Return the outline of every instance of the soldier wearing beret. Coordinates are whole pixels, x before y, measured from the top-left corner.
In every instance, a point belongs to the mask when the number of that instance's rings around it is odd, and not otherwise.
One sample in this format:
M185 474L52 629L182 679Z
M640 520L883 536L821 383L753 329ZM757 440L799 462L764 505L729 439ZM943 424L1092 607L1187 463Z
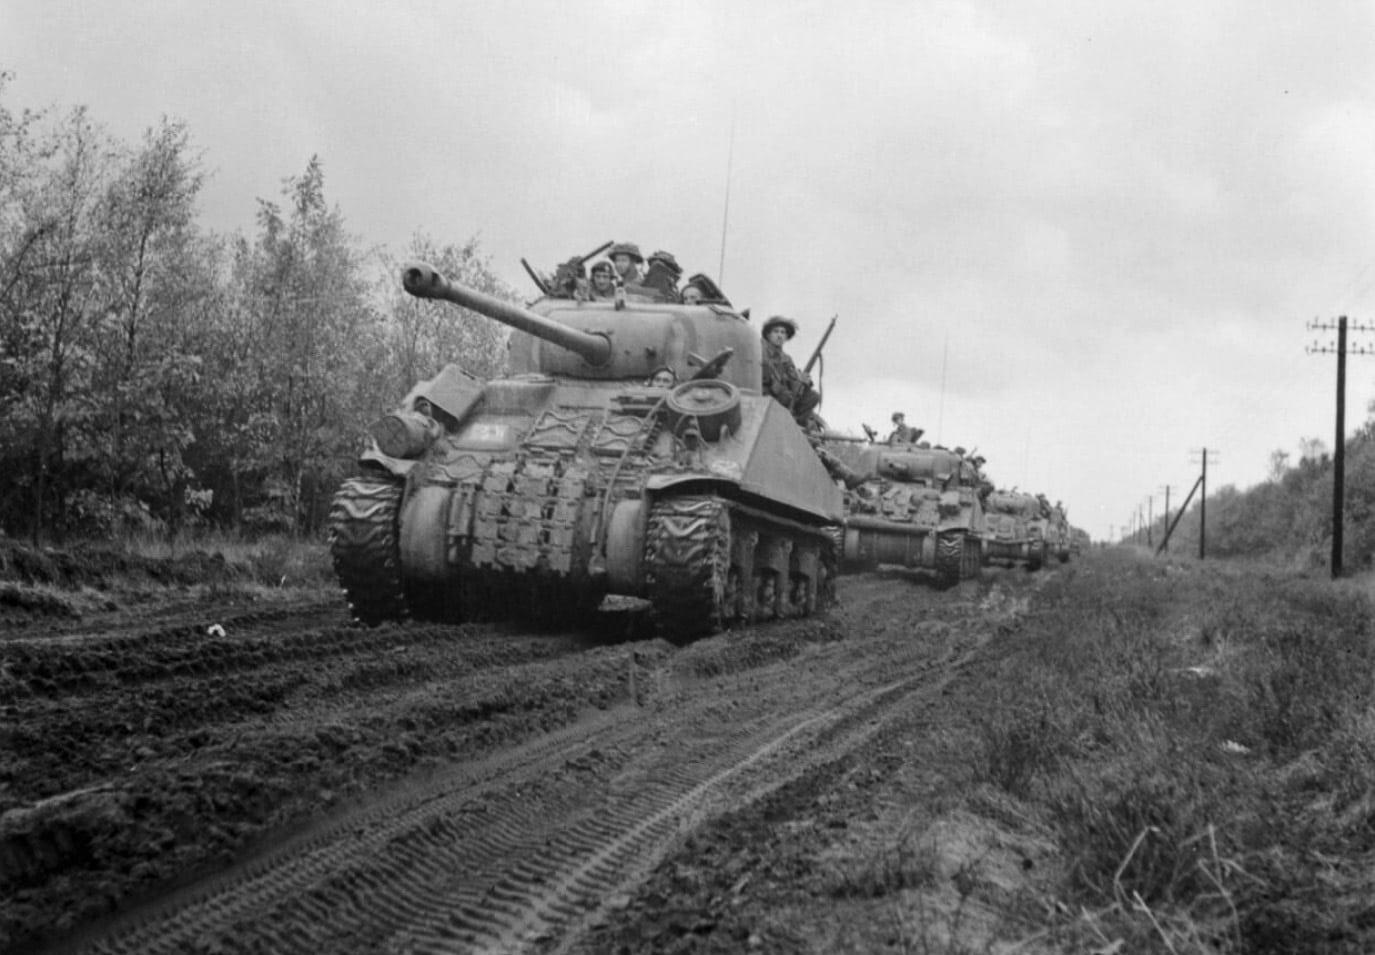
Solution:
M592 266L590 273L591 282L590 291L590 297L594 300L609 300L614 298L615 290L615 274L612 264L607 261L600 261Z

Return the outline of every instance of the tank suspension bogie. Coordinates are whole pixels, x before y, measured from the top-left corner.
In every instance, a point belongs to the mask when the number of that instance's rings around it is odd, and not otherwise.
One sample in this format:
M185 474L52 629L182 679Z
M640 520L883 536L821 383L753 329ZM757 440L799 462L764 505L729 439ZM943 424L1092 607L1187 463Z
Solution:
M806 616L824 607L833 596L834 558L828 530L793 524L711 494L662 497L651 506L646 537L647 593L663 631L672 638L689 638L739 624L771 619Z

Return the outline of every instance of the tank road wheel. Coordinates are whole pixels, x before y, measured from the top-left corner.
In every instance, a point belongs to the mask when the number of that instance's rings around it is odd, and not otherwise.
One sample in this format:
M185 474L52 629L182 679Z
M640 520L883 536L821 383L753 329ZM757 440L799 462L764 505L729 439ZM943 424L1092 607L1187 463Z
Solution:
M755 574L755 620L773 620L778 614L778 606L777 577L775 572L771 570L757 570Z
M941 533L937 538L935 560L935 573L940 586L954 586L965 576L966 565L966 536L962 531Z
M816 589L817 597L817 609L821 610L836 603L836 578L843 548L843 526L837 525L827 531L828 543L822 547L818 570L818 577Z
M983 559L980 539L967 535L963 549L964 563L961 575L962 579L974 579L981 575Z
M364 624L375 625L385 620L402 619L407 615L398 547L398 520L403 488L401 483L389 477L360 476L346 480L334 497L329 518L331 552L335 572L344 590L354 616Z
M728 620L729 573L731 561L731 522L725 503L715 496L667 497L654 503L649 514L646 538L646 571L647 595L653 606L661 631L671 640L683 640L719 631Z
M733 563L728 571L723 601L726 620L732 620L742 616L741 605L742 607L743 593L741 587L741 575L740 568Z

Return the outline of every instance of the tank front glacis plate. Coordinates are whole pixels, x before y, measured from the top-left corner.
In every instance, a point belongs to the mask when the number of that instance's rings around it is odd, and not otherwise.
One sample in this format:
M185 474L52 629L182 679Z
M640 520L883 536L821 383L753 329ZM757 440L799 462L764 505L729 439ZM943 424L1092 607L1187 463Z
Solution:
M621 385L553 384L547 379L497 381L479 411L436 445L411 473L408 494L427 486L441 488L449 503L437 503L431 490L423 512L434 527L408 528L409 553L424 555L415 571L432 582L445 573L429 555L445 553L447 566L484 572L552 575L583 581L600 573L600 537L617 502L685 483L741 487L745 498L787 514L803 512L824 520L840 520L839 493L795 423L773 400L742 395L742 425L735 433L691 451L671 438L666 418L645 415L663 393Z
M653 454L640 446L653 430L643 417L617 414L612 408L591 405L600 398L608 405L619 390L577 389L577 396L550 393L550 403L533 418L479 416L461 431L456 443L484 448L505 444L510 450L495 453L482 471L456 483L447 534L451 543L451 563L476 570L544 574L581 579L594 573L595 534L604 510L626 495L637 495ZM575 397L582 407L564 405ZM459 458L472 455L466 449L456 452ZM616 486L609 495L605 488L614 481Z
M741 394L741 421L737 430L715 443L703 444L700 456L701 467L689 466L650 475L646 483L650 490L664 489L687 480L709 479L738 484L742 493L758 502L780 504L824 522L839 523L843 518L843 501L841 492L791 415L774 399L756 395Z

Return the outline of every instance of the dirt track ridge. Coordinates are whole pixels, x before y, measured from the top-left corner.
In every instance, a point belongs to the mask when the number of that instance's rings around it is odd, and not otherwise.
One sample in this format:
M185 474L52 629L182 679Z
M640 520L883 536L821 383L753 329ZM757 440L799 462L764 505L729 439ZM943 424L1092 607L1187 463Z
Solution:
M889 661L860 664L847 684L827 680L827 692L816 696L794 686L789 706L742 707L725 723L719 718L720 695L694 701L691 687L681 687L653 713L628 705L474 767L461 768L425 786L388 797L183 896L78 950L105 953L394 950L446 952L532 951L572 938L608 899L631 888L688 832L713 815L760 795L860 743L902 707L902 700L940 685L937 672L958 666L958 658L928 658L893 681ZM695 728L687 739L666 737L668 718ZM763 677L757 672L728 679L744 694ZM781 669L766 682L786 684L788 670ZM814 669L833 677L827 665Z

